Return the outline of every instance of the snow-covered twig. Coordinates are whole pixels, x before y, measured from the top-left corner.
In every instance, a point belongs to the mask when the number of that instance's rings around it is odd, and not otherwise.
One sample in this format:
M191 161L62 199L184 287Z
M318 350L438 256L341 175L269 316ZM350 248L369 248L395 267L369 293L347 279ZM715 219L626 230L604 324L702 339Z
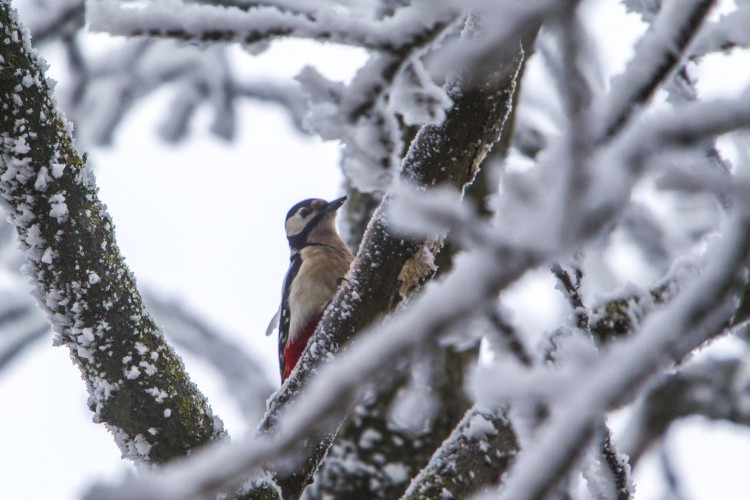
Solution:
M750 407L747 403L749 397L747 359L740 358L711 360L690 364L674 374L668 375L654 384L636 406L621 440L623 451L630 457L631 465L635 465L647 449L666 432L670 425L681 418L697 415L716 420L723 420L750 427Z
M603 112L597 134L599 140L607 140L614 136L653 95L663 80L670 74L680 61L684 51L699 29L716 0L667 0L653 23L651 29L637 44L635 53L624 73L612 81L611 95Z
M231 88L232 95L236 97L241 97L279 104L288 114L297 131L304 134L310 133L303 125L304 118L308 111L307 104L298 85L281 81L234 81Z
M750 89L737 99L720 99L686 104L680 108L648 117L636 123L631 123L607 146L593 156L592 163L600 165L605 165L610 168L592 171L593 175L599 177L599 182L609 187L597 193L592 191L588 203L598 206L597 210L587 215L596 219L607 218L611 212L620 212L629 199L632 182L641 175L649 165L648 158L658 152L693 145L711 137L739 129L750 127L750 100L746 96ZM581 222L581 231L586 232L591 228L599 228L591 218Z
M297 78L311 97L311 113L307 121L309 127L326 139L337 139L344 143L342 166L347 180L353 188L366 192L387 190L398 171L404 149L401 137L401 128L396 113L397 108L404 119L414 124L439 122L450 102L444 90L434 85L425 73L414 68L421 68L419 58L462 21L449 11L438 11L430 15L421 36L411 44L394 53L374 53L363 67L359 69L353 81L346 87L329 82L309 66ZM407 113L404 106L399 106L396 97L407 86L411 92L419 92L424 102L412 106L417 112ZM422 78L410 85L399 84L406 74L416 71Z
M750 6L745 2L738 2L736 9L713 22L709 22L697 37L690 48L690 57L699 57L713 52L740 47L747 48L750 44L750 36L746 27L750 24Z
M609 470L612 487L616 500L630 500L633 496L633 486L630 472L631 468L626 457L617 452L612 439L611 432L603 419L600 426L600 442L599 446L602 456Z
M562 267L560 264L554 264L551 269L561 286L561 291L565 296L571 307L577 328L589 335L589 316L583 301L581 289L581 281L584 274L577 262L570 268L570 272Z
M299 14L272 7L259 7L246 10L240 8L186 3L182 4L171 3L167 4L153 2L137 7L126 7L116 0L87 0L87 18L93 30L128 36L146 35L192 41L213 42L220 41L241 43L250 45L282 37L291 37L331 42L394 53L401 52L404 48L418 44L425 30L425 19L433 18L436 9L427 10L414 7L401 9L394 16L379 21L341 15L335 12L321 9L313 14Z
M743 209L727 227L721 246L712 253L705 275L694 282L663 310L653 314L645 323L641 332L630 341L613 348L580 377L563 405L554 411L548 423L512 469L504 494L513 499L539 498L549 491L569 468L574 464L583 444L589 441L594 423L608 410L621 402L649 377L675 357L688 352L719 331L722 324L731 316L733 295L737 290L737 273L746 263L750 248L750 217Z
M649 290L640 291L636 293L629 292L623 296L612 298L592 308L590 320L590 331L596 343L603 346L617 339L625 338L633 333L641 324L645 317L659 306L664 304L673 298L679 289L679 282L668 277L665 281Z

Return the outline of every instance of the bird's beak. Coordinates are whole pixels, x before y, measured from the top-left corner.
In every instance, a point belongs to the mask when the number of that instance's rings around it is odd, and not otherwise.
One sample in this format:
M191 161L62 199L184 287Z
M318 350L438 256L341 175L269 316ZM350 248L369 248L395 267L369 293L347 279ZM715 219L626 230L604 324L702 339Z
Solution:
M328 204L325 209L326 213L331 213L336 211L343 205L347 198L348 197L344 196L342 197L334 200L328 203Z

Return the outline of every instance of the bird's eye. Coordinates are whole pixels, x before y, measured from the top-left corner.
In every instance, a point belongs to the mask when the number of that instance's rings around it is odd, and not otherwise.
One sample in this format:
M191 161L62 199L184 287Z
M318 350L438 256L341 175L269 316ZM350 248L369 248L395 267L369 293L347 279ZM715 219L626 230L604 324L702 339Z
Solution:
M303 207L298 211L298 215L302 218L306 218L311 212L311 209L307 207Z

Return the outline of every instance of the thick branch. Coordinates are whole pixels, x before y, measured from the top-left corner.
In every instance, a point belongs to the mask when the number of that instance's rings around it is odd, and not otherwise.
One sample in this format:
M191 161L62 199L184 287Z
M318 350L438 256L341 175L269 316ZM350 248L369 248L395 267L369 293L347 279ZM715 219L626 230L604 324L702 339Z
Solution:
M316 338L297 365L304 368L296 370L269 403L269 410L261 425L262 429L267 432L274 428L278 414L295 398L319 364L335 352L366 325L392 310L415 290L432 273L431 258L433 250L431 241L407 241L403 237L392 235L386 224L385 215L390 199L386 197L371 221L346 283L340 290L318 326ZM473 180L479 164L498 137L508 114L522 57L519 55L515 60L507 61L482 84L453 91L454 105L443 124L424 127L416 137L404 161L403 176L412 183L426 187L446 184L460 189ZM300 482L308 481L318 460L310 462L311 470L302 471L295 490L300 487ZM316 449L321 458L326 447Z
M89 403L97 421L104 422L113 433L124 455L137 461L165 462L223 435L220 422L214 419L205 398L189 380L180 360L165 341L143 306L132 276L122 260L115 242L112 223L97 195L93 175L73 146L68 125L56 108L40 62L30 47L28 36L20 27L8 0L0 0L0 101L0 195L18 234L26 258L25 271L34 283L35 295L51 321L61 343L69 347L89 390Z
M315 482L305 492L306 498L338 497L391 499L400 497L408 485L408 481L424 468L437 448L451 433L471 405L463 393L467 364L475 362L479 350L478 342L476 347L460 351L448 346L429 354L427 360L416 369L430 370L424 387L409 387L408 371L403 368L389 382L379 384L350 414L315 477ZM422 389L422 397L429 398L429 403L409 407L408 422L394 421L393 412L400 401L397 397L405 392L407 398L416 397L408 392Z
M211 366L222 380L226 393L234 395L234 400L249 424L255 425L265 410L265 401L273 391L273 386L266 376L257 360L245 353L240 346L231 341L229 337L174 300L168 301L147 292L144 297L148 308L165 331L168 340L183 352L196 354Z
M519 449L515 434L507 418L502 413L479 409L475 405L464 417L459 425L436 453L425 469L415 478L402 498L406 500L458 498L467 498L485 485L496 483L501 476L506 473Z

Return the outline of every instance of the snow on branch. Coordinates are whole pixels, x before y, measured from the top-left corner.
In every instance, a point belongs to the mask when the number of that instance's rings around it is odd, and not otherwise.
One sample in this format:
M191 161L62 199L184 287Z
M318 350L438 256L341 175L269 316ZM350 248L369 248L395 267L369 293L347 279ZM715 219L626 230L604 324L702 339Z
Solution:
M245 10L260 7L273 7L285 12L300 14L305 14L312 15L318 10L309 2L302 0L197 0L197 3L218 5L239 8Z
M488 485L496 483L501 476L506 473L519 450L516 436L508 419L501 411L484 409L475 406L469 410L453 432L440 447L426 467L413 479L406 492L401 498L405 500L418 500L428 498L466 498Z
M667 0L654 21L651 28L637 44L634 55L625 72L612 80L612 89L607 98L607 104L601 117L601 124L599 132L601 141L609 139L651 98L661 83L679 63L688 45L700 28L705 18L714 4L716 0Z
M611 154L622 157L629 171L639 171L645 167L644 159L666 147L673 148L690 146L707 138L750 126L750 87L735 99L720 99L690 103L672 111L659 114L645 119L636 125L629 126L604 153L605 157Z
M740 2L733 11L712 22L709 22L696 38L690 49L691 57L699 57L713 52L731 49L737 47L745 48L750 47L750 34L747 28L750 24L750 4Z
M18 236L25 259L24 271L32 282L36 299L45 311L60 343L68 347L85 380L90 395L89 404L96 421L104 423L113 434L124 456L140 463L161 463L223 436L221 421L214 417L204 397L190 381L181 363L144 308L133 277L120 256L114 237L112 222L98 198L92 172L72 143L70 126L56 108L49 84L44 75L45 63L38 58L30 46L28 33L20 27L8 0L0 0L0 101L4 109L0 116L0 196Z
M738 273L747 263L747 258L750 253L750 216L745 206L741 206L727 227L720 245L710 253L705 274L690 285L671 303L648 318L639 334L629 341L615 346L588 369L570 387L561 405L553 410L551 418L512 469L504 494L513 499L540 498L550 491L576 461L583 445L589 441L594 424L608 410L623 402L633 390L673 359L690 351L721 330L721 326L732 315L734 296L738 289Z
M248 9L178 2L149 2L138 7L124 6L119 0L87 0L87 18L93 30L109 32L114 35L136 36L141 35L174 38L187 41L209 42L214 41L237 42L250 45L282 37L291 37L324 41L395 53L401 52L405 48L419 43L425 30L430 30L436 11L442 11L440 6L429 10L415 7L399 9L394 16L378 21L340 14L332 10L320 9L313 13L300 13L262 6Z
M631 466L635 464L649 447L653 443L663 435L672 423L681 418L697 415L716 420L723 420L750 427L750 413L747 359L735 358L703 361L691 364L674 374L668 375L657 382L637 405L622 438L623 449L631 459Z
M342 166L346 177L353 187L364 192L385 191L393 181L401 161L403 146L397 113L412 124L437 123L445 116L445 110L451 103L444 90L436 86L424 71L420 71L421 65L418 58L424 54L430 46L440 40L462 20L450 14L439 13L445 17L435 17L418 41L396 53L374 53L363 67L359 69L353 81L347 86L328 81L312 68L306 67L297 78L310 98L310 115L306 121L308 127L326 139L338 139L344 143ZM406 93L410 96L417 94L423 98L407 112L398 98ZM409 79L408 74L418 75Z
M181 349L194 354L210 364L223 381L226 393L232 395L248 423L255 426L265 411L265 401L273 391L273 387L257 360L247 354L227 336L181 304L173 300L165 300L149 292L145 296L145 302L158 324L162 325L168 340Z
M347 278L321 320L316 334L292 374L270 401L260 434L227 447L196 454L189 460L171 467L162 475L145 477L122 488L97 490L95 498L116 498L123 490L141 498L184 498L237 482L273 459L285 457L318 431L329 431L339 421L365 380L371 380L420 344L463 321L480 305L490 300L496 291L514 281L524 270L538 262L535 258L506 247L486 249L464 264L451 285L433 288L431 298L423 297L391 323L382 324L368 335L359 334L367 325L391 311L411 294L435 270L431 265L433 241L411 241L390 231L385 215L391 202L387 197L371 221L357 257ZM423 186L449 182L458 190L474 178L477 167L492 144L498 137L509 111L522 58L519 54L489 76L484 85L463 89L455 86L453 98L459 105L449 109L445 123L423 127L413 142L403 166L404 177ZM301 458L304 468L298 473L304 483L288 484L283 494L293 496L299 493L319 462L329 443L308 442ZM326 364L356 333L358 341L333 364ZM468 294L460 292L466 279L477 278L477 286Z

